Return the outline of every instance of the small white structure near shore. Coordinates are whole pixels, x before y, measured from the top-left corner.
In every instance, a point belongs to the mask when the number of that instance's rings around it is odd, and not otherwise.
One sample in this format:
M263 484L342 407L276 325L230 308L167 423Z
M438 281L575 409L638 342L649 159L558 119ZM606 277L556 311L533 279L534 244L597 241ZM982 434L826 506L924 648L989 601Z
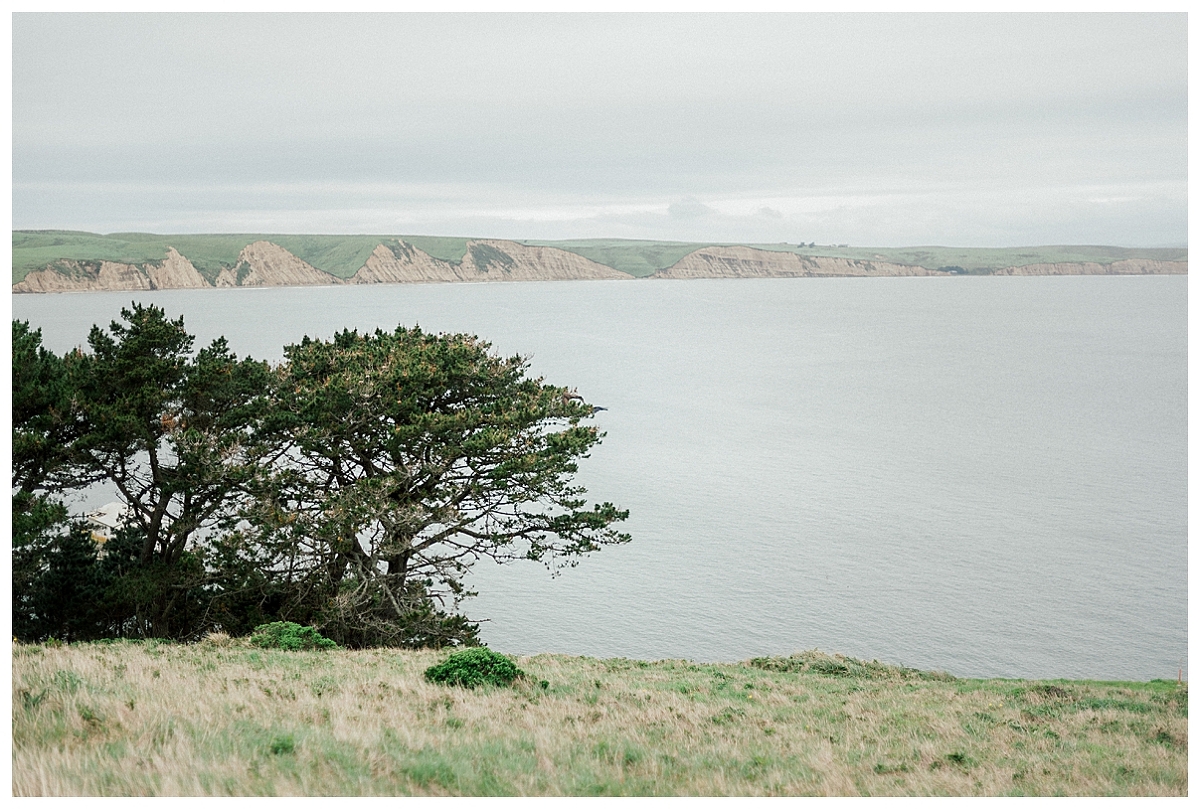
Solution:
M100 556L104 555L104 546L112 537L116 530L129 521L131 511L123 504L119 502L111 502L94 511L87 514L86 518L92 529L92 538L97 544Z

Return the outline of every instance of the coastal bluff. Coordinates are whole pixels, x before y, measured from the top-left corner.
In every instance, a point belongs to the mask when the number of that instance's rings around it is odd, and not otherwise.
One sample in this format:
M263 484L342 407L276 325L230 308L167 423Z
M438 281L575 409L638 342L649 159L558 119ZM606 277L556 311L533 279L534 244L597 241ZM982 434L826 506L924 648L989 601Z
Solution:
M989 249L897 248L839 250L791 245L704 245L608 240L554 244L492 239L462 239L430 237L190 235L116 234L108 237L67 231L14 231L13 293L432 283L466 283L567 280L630 280L636 277L666 280L743 278L884 277L974 275L1112 275L1187 274L1187 250L1081 247Z
M949 273L922 267L882 261L869 261L830 257L800 255L790 252L764 250L741 246L704 247L685 256L671 267L657 272L651 277L666 279L719 278L831 277L910 276L948 275Z
M700 249L686 255L672 266L655 273L650 277L664 279L817 277L859 277L944 276L963 274L962 268L932 268L889 261L801 255L790 251L765 250L742 246L714 246ZM998 268L976 274L1013 276L1052 275L1112 275L1187 274L1187 260L1124 259L1105 264L1096 262L1042 262Z
M371 254L364 265L348 281L353 284L438 282L457 282L630 279L629 275L570 252L554 248L524 245L500 240L481 240L468 242L466 252L460 262L456 263L435 258L402 240L390 245L380 244Z
M311 265L280 245L260 239L244 247L232 264L222 267L210 283L188 259L171 246L162 262L128 263L71 259L60 259L30 273L11 287L14 293L252 287L325 286L348 284L372 284L570 280L628 280L632 276L573 253L552 247L530 246L503 240L470 240L463 258L457 262L436 258L401 239L376 246L360 269L348 278L341 278Z

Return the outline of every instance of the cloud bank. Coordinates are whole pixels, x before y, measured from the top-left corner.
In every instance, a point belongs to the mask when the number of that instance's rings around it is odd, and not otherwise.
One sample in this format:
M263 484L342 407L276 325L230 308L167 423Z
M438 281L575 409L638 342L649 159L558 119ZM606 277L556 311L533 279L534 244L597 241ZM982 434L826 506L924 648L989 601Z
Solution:
M992 246L1045 243L1187 244L1187 36L1185 15L699 15L336 15L331 17L246 15L15 15L13 22L13 227L174 232L238 231L411 233L532 238L624 237L683 240Z

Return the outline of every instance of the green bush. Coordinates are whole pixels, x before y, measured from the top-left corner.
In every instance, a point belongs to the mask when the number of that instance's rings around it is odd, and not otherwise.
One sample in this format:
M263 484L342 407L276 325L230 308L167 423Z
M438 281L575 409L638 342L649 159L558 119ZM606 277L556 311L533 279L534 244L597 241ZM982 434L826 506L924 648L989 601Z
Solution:
M335 642L322 636L315 628L290 622L273 622L256 627L250 639L252 645L265 648L275 648L289 651L330 649L338 648Z
M525 674L508 658L482 646L453 653L443 662L426 670L425 677L432 682L465 686L471 688L483 684L506 686Z

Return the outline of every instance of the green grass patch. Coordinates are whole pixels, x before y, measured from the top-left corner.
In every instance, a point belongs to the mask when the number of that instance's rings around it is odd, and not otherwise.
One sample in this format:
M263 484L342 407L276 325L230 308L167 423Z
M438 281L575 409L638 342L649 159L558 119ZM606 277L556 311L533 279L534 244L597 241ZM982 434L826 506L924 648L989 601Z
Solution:
M669 242L615 239L590 239L550 241L527 240L520 243L528 245L553 247L575 253L596 262L637 277L645 277L673 265L688 254L707 245L703 243Z
M469 239L458 237L409 236L400 236L402 240L433 257L456 265L460 264L465 256Z

